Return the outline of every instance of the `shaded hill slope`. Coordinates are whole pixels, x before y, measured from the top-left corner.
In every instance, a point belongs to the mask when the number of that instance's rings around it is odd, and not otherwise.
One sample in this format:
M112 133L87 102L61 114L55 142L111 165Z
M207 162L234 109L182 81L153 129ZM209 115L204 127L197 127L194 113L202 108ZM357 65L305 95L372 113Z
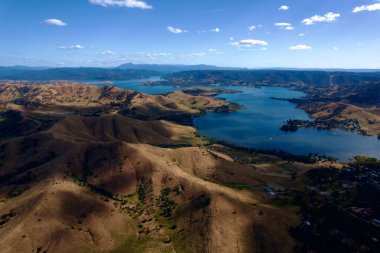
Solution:
M248 191L240 191L223 185L234 182L255 183L255 172L249 167L232 162L214 154L205 147L188 147L176 149L157 147L163 145L203 143L195 134L195 129L162 121L139 121L120 116L104 116L100 117L69 117L54 124L50 129L3 142L0 149L1 172L0 200L0 216L3 222L0 226L0 245L4 252L46 251L51 252L72 252L73 247L78 252L158 252L292 252L293 242L287 232L287 228L297 222L297 218L261 202L261 195Z

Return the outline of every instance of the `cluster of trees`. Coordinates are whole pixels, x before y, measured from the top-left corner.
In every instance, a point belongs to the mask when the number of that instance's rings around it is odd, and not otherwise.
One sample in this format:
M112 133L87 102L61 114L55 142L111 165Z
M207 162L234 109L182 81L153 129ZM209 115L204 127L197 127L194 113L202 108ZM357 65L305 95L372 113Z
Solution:
M166 188L162 190L159 199L160 215L164 217L171 217L175 208L176 204L173 200L170 199L170 194L171 190L170 188Z
M359 167L366 167L372 169L380 169L380 160L376 159L376 158L361 156L355 156L354 158L353 165L355 165Z

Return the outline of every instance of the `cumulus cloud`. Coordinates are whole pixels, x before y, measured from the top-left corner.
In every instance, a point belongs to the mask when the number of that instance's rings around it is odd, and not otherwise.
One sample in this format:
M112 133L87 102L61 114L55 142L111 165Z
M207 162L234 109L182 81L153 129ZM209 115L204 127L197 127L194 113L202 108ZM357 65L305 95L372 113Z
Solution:
M313 48L310 46L302 44L300 44L298 45L290 46L289 49L292 50L310 50Z
M280 27L280 29L287 30L292 30L296 29L291 25L293 24L282 22L277 22L279 23L275 23L274 25Z
M170 26L169 27L168 25L167 30L172 33L178 34L183 33L188 31L182 29Z
M292 26L290 25L292 24L283 22L279 22L274 24L276 26L283 27Z
M312 25L316 23L327 22L333 22L337 20L341 15L338 13L329 12L322 16L316 15L315 15L309 18L304 19L302 22L303 23L306 25Z
M47 19L42 22L49 25L62 26L67 26L67 24L61 20L57 19Z
M376 4L366 5L358 6L354 8L352 12L355 13L361 12L364 11L373 11L380 10L380 3L374 3Z
M230 44L237 47L251 47L256 45L267 46L268 44L267 42L263 40L249 39L243 39L245 40L235 41Z
M254 25L251 26L250 27L249 25L248 30L252 31L257 28L256 27L255 25Z
M80 49L84 49L85 47L81 45L77 44L78 45L66 46L60 46L57 48L62 49L73 49L75 50Z
M289 27L285 27L284 30L292 30L296 29L292 26L287 26Z
M279 10L283 10L284 11L289 10L289 6L283 5L281 6L280 6Z
M115 52L108 50L106 51L105 51L99 54L104 55L115 55Z
M133 8L148 9L152 9L153 7L147 3L143 1L137 0L89 0L91 4L99 5L105 7L113 6L120 7Z
M216 33L220 32L220 28L216 28L209 30L212 32L216 32Z

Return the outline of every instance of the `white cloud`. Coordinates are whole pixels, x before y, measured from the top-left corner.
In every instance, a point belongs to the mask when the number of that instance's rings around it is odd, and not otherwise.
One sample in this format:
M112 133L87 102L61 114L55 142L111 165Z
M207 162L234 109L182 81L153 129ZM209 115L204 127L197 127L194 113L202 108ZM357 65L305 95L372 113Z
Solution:
M373 11L380 10L380 3L374 3L376 4L368 5L364 5L355 7L352 12L355 13L365 11Z
M178 34L183 33L188 31L179 28L171 27L173 26L169 26L168 25L167 30L172 33Z
M336 47L333 47L334 50L338 50L340 48Z
M337 13L329 12L322 16L316 15L315 15L309 18L304 19L302 22L303 23L306 25L312 25L316 23L325 22L332 22L337 20L341 15L342 14Z
M143 1L137 0L89 0L91 4L99 5L105 7L113 6L122 7L133 8L148 9L152 9L153 7L147 3Z
M62 49L84 49L85 47L81 45L77 44L78 45L66 46L60 46L57 48Z
M283 22L279 22L274 24L276 26L283 27L292 26L290 25L292 24Z
M156 53L152 55L159 57L165 57L173 55L170 53L162 52L160 53Z
M291 50L311 50L312 48L312 47L307 45L301 44L293 46L291 46L288 48Z
M279 23L275 23L274 25L280 27L280 29L287 30L292 30L296 29L291 25L293 24L282 22L277 22Z
M298 35L301 37L305 36L307 34L303 33L299 33Z
M61 20L57 19L47 19L42 22L49 25L62 26L67 26L67 24Z
M269 50L265 47L264 47L259 50L261 51L265 51Z
M203 57L207 55L205 52L194 52L181 56L184 58L190 58Z
M249 25L248 30L252 31L257 27L254 25L251 26L250 27Z
M118 54L113 58L111 59L115 59L113 65L117 64L116 63L116 61L121 62L126 62L145 63L152 63L152 61L162 62L166 60L168 58L165 58L171 56L171 53L163 52L142 52L130 53L126 52L128 53L122 53Z
M219 55L224 54L224 52L222 52L216 49L212 48L208 49L208 51L210 54Z
M195 52L190 54L193 56L196 57L202 57L206 55L206 53L204 52Z
M108 50L106 51L105 51L99 54L104 55L115 55L115 52Z
M249 39L243 39L245 40L236 41L231 43L231 45L238 47L251 47L256 45L267 46L268 44L267 42L263 40Z
M285 10L283 11L289 10L289 6L283 5L281 6L280 6L279 10Z
M217 28L209 30L212 32L216 32L216 33L220 32L220 28Z

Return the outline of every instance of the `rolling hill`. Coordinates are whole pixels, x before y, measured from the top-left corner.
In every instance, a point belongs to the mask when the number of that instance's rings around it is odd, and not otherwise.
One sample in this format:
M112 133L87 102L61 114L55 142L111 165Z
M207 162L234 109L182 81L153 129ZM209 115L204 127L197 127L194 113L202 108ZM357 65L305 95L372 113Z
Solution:
M0 127L19 129L13 136L0 136L0 245L3 252L73 252L133 252L291 252L296 243L287 230L300 221L296 214L268 204L265 195L258 191L240 190L231 186L237 183L244 185L258 185L260 176L250 166L238 163L228 155L215 150L208 145L208 141L198 135L195 128L163 120L148 119L140 120L125 112L134 107L136 111L155 112L155 119L161 113L175 112L177 116L181 114L197 114L202 107L208 110L213 110L228 103L211 97L194 96L178 92L162 96L152 96L110 87L83 86L76 84L62 84L40 85L8 83L1 85L1 113ZM36 128L23 128L24 123L32 121Z

